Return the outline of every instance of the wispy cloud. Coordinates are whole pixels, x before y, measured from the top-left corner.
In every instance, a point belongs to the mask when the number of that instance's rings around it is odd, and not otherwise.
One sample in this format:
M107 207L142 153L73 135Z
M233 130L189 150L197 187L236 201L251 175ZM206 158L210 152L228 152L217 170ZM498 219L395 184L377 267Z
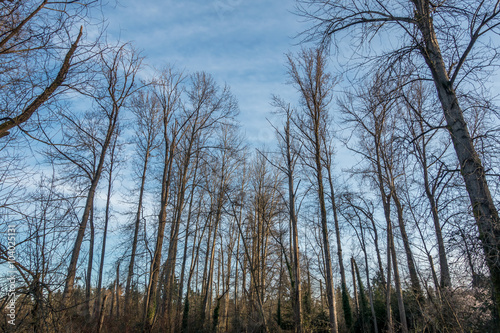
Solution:
M297 17L290 12L295 2L291 0L265 1L221 0L199 1L192 0L174 1L160 1L148 0L140 1L121 1L121 6L108 13L110 33L124 40L131 40L148 58L147 62L155 66L172 63L189 71L206 71L212 74L220 84L228 83L239 101L241 113L240 120L251 144L258 145L274 138L265 118L271 109L269 103L272 94L289 95L290 86L285 85L285 53L294 48L297 41L290 38L303 29Z

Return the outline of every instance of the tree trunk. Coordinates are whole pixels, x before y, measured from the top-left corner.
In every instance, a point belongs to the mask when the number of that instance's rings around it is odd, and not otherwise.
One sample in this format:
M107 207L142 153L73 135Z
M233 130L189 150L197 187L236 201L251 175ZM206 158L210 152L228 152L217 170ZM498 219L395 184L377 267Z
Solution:
M500 313L500 219L492 198L487 182L484 168L476 151L454 89L445 66L434 29L429 6L425 1L414 0L416 7L418 27L422 33L424 44L420 50L432 74L434 83L442 106L447 125L460 165L460 170L464 180L478 228L482 245L485 255L486 262L489 268L493 286L497 313Z
M367 284L369 296L370 306L375 333L378 333L378 326L376 314L374 306L374 299L373 292L371 286L371 282L369 270L368 253L367 253L365 237L364 229L360 219L360 230L361 238L362 250L364 254L365 266L365 272L367 280ZM361 280L357 267L356 263L353 261L357 274L358 272L358 278L360 284ZM373 227L375 227L375 224L372 218ZM382 283L383 285L385 282L385 278L384 278ZM383 275L383 271L379 273Z
M329 157L326 167L328 174L328 180L330 188L330 196L332 207L333 212L335 229L337 245L337 250L338 260L341 278L341 282L342 302L345 322L348 329L351 329L353 323L352 316L352 312L349 300L349 296L348 292L342 255L341 237L339 225L339 221L337 211L337 207L335 198L335 194L331 172L331 162Z
M414 143L415 150L417 151L419 160L422 167L425 193L430 205L438 247L440 270L440 281L441 279L440 287L443 288L451 287L451 280L444 242L441 227L438 211L437 200L435 194L437 189L437 185L431 186L429 179L429 173L427 159L427 144L425 135L422 135L421 139L421 146L418 142ZM424 128L422 119L420 116L417 123L419 123L421 132L424 133Z
M82 217L73 249L68 269L63 296L63 302L72 292L76 273L76 269L81 247L90 213L92 208L95 194L105 162L107 152L112 139L115 134L121 108L126 99L131 95L134 84L135 75L139 68L141 62L137 57L132 54L130 59L125 59L124 53L124 49L120 48L113 56L112 61L103 60L103 66L107 71L105 74L108 94L107 98L111 101L111 108L103 110L106 114L108 120L105 137L101 149L97 166L93 174ZM123 75L125 78L123 86L119 86L116 79L116 75ZM122 73L119 71L118 64L127 66ZM130 61L130 66L125 65L126 61Z
M86 285L86 307L85 305L86 316L90 317L91 311L91 279L92 275L93 259L95 239L94 216L94 209L93 206L91 210L90 221L90 234L89 251L89 255L87 268Z
M196 187L193 183L193 187L191 190L188 208L188 213L186 227L185 231L186 235L185 236L183 254L182 258L181 273L179 281L179 288L177 298L177 307L176 311L177 317L181 316L182 302L184 283L186 264L187 259L188 243L190 232L190 228L194 195ZM193 179L194 183L196 180L198 166L198 157L196 164ZM178 324L181 324L177 321L174 321L177 323L175 330L178 331ZM189 284L188 287L189 290Z
M99 310L98 325L97 329L97 333L101 333L101 330L103 325L104 317L104 313L106 302L108 295L109 294L105 294L103 300L102 304Z
M386 313L387 321L386 325L388 333L394 333L394 328L392 315L391 302L391 278L392 270L391 272L392 267L391 258L391 244L389 232L387 232L387 274L386 297Z
M167 145L165 150L164 165L162 180L162 188L160 205L159 222L153 259L151 265L149 281L146 294L144 321L144 328L146 331L150 330L156 316L156 309L158 305L156 302L158 290L157 291L161 263L161 259L167 214L166 209L168 203L171 181L171 176L173 160L174 144Z
M207 225L207 223L205 223L198 241L197 240L199 227L199 222L201 213L200 208L197 213L196 224L193 244L191 254L191 262L188 274L188 277L186 285L187 287L185 298L184 307L182 318L181 332L188 332L189 310L190 306L189 301L191 282L193 275L194 271L197 266L199 255L199 251L202 241ZM200 198L199 205L197 206L201 207L202 196Z
M356 316L359 317L360 313L358 297L356 279L354 263L355 264L354 258L351 258L351 267L353 286L354 301L356 312Z
M120 270L120 262L117 263L116 274L116 319L118 319L120 315L120 298L121 294L120 279L120 274L119 276Z
M245 254L246 261L249 263L250 275L250 287L254 289L255 292L250 294L251 295L255 294L257 299L257 307L262 320L264 333L268 333L269 331L265 314L263 306L263 302L260 297L260 294L257 288L256 283L258 280L254 267L256 267L252 265L252 259L251 254L244 236L243 231L241 225L241 221L235 211L233 206L234 216L242 242ZM243 269L243 279L242 277L243 290L245 290L245 279L246 274L245 269ZM246 269L246 265L241 265ZM249 300L252 302L252 299Z
M288 186L289 212L291 225L292 248L294 288L293 293L293 304L295 328L295 333L301 333L303 329L302 324L302 298L300 272L300 261L298 239L298 235L297 218L295 208L295 194L293 168L294 170L294 163L291 152L290 116L288 113L285 130L286 155Z
M404 219L403 214L403 208L396 191L395 187L393 186L391 191L392 197L396 207L399 227L403 242L403 245L405 250L408 268L413 292L419 297L423 296L423 292L422 292L414 260L407 233Z
M144 191L147 170L149 158L149 149L150 151L149 144L146 150L145 158L142 170L141 179L141 183L139 193L138 204L135 218L134 231L134 235L132 244L131 255L129 264L128 269L125 292L125 312L128 313L130 308L130 292L133 274L134 269L135 257L137 249L138 235L139 233L140 223L142 215L142 211Z
M109 173L107 195L105 213L105 222L104 229L102 246L99 270L97 292L97 301L96 305L97 309L100 308L101 296L102 280L104 268L105 253L106 247L107 234L110 215L110 207L111 195L113 180L113 172L115 152L117 141L116 137L112 145L110 153L110 158Z
M165 265L165 270L166 282L165 289L167 297L164 301L164 310L171 314L171 305L173 292L172 287L172 283L175 279L175 267L177 256L177 249L182 213L184 207L186 186L187 186L187 177L190 163L194 137L194 133L190 139L188 148L184 156L181 173L179 181L179 186L177 198L177 202L174 222L172 226L168 250L167 259Z
M406 313L404 304L402 291L400 278L395 247L393 234L392 229L392 223L389 218L388 223L388 233L389 245L391 253L394 275L394 282L396 290L396 294L400 316L401 329L403 333L408 333L408 327L406 317ZM387 197L387 201L391 200Z
M324 195L323 181L321 169L322 167L320 157L319 145L316 151L316 177L318 189L318 195L320 207L322 233L324 254L325 256L326 281L327 295L329 309L330 331L333 333L337 333L336 303L335 298L335 292L333 282L332 269L329 240L326 209ZM319 143L319 136L317 139Z
M80 252L81 247L85 233L87 223L89 219L90 211L92 210L95 193L100 177L105 156L101 155L100 162L93 179L90 187L85 206L81 222L78 231L76 240L73 248L69 266L63 294L63 300L65 300L71 295L73 290L76 273L76 268Z
M438 250L440 270L440 287L443 288L451 287L451 280L444 242L442 233L440 220L439 218L437 204L433 193L431 193L428 181L428 174L427 170L424 170L424 177L425 191L431 207L431 211L434 224L434 228L436 233L436 237L438 245Z
M212 287L214 270L215 260L215 249L216 241L218 233L218 228L221 216L221 211L222 207L218 203L218 206L214 223L213 237L209 251L209 255L206 256L209 257L209 265L208 269L206 282L205 291L202 303L202 318L205 318L206 314L210 312L210 305L212 297Z

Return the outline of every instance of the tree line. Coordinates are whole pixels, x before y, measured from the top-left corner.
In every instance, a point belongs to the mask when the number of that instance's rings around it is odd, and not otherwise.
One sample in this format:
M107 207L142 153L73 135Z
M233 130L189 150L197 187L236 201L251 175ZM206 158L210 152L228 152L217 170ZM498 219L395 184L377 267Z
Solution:
M130 43L109 45L99 23L91 24L97 1L9 1L0 6L1 145L0 184L2 241L0 245L0 260L16 272L15 327L5 315L0 321L3 330L25 332L274 332L425 332L500 331L500 230L498 214L498 110L488 88L488 78L496 72L499 3L413 0L390 1L297 1L297 14L309 20L310 28L302 33L304 47L284 57L289 88L295 92L295 101L272 95L268 120L275 133L275 141L255 150L247 144L238 121L239 109L236 96L207 72L191 72L169 65L153 69ZM9 273L5 269L0 301L4 311L11 301ZM6 239L15 226L15 262ZM346 151L353 163L341 161Z

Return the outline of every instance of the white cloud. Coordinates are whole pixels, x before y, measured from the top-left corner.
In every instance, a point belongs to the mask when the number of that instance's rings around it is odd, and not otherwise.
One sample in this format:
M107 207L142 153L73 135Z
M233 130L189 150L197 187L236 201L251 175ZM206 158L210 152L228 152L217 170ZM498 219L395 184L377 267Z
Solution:
M269 102L272 94L286 95L285 91L291 88L284 85L285 79L284 54L289 50L295 48L293 44L297 42L291 39L301 28L299 21L291 12L294 1L287 0L273 1L214 0L208 1L185 0L181 1L160 1L148 0L142 1L121 1L122 5L109 13L109 29L114 36L119 36L123 41L133 40L137 47L143 50L149 64L156 66L172 63L191 72L204 70L212 74L221 85L225 82L230 85L233 92L239 101L241 113L240 119L251 143L269 140L269 127L265 118L271 109Z

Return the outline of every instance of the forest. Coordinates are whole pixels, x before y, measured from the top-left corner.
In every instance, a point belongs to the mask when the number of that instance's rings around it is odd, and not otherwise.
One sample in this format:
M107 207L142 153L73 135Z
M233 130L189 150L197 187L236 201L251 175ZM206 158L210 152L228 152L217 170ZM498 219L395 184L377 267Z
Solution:
M109 42L104 19L95 14L103 4L96 0L9 0L0 2L0 301L2 312L0 327L3 332L332 332L500 332L500 116L496 91L500 61L500 1L416 0L296 0L294 15L310 24L294 39L302 48L282 56L292 100L270 90L268 122L274 132L274 139L258 148L249 143L241 126L238 99L229 86L210 74L166 62L156 69L132 42Z

